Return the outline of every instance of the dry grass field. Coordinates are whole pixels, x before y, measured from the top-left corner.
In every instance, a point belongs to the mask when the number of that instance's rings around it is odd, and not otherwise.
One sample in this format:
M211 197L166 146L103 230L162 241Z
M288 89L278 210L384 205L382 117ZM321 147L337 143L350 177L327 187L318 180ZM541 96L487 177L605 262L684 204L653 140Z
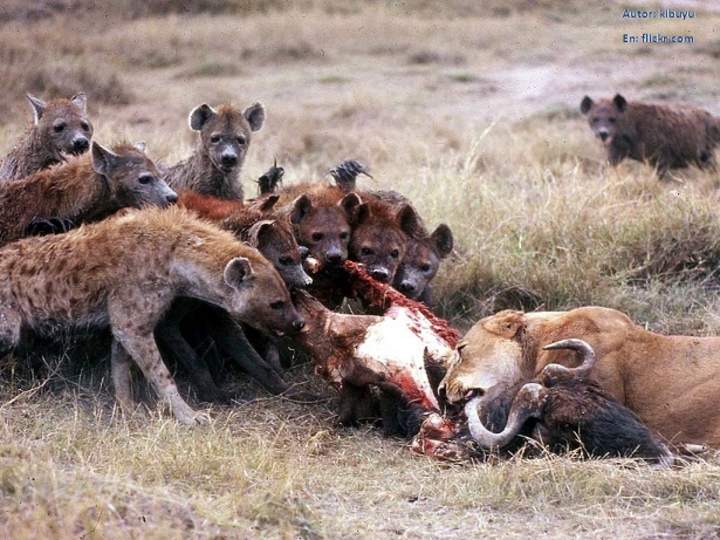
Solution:
M560 309L593 303L618 308L655 331L704 335L720 333L720 178L694 169L677 173L671 182L658 183L648 166L627 162L611 170L577 109L584 93L598 97L620 91L628 98L693 103L720 115L720 11L712 0L663 3L698 9L697 18L679 23L623 21L621 3L548 0L468 0L397 2L334 0L210 0L187 2L120 0L109 7L72 0L33 3L9 0L0 5L0 151L9 148L31 115L22 95L27 91L46 97L86 90L98 141L145 140L152 156L169 163L189 154L194 140L186 121L188 110L201 102L265 103L268 122L254 140L244 173L247 194L256 192L253 180L276 159L287 169L286 181L323 178L328 168L347 157L370 163L375 180L362 180L369 187L392 187L410 196L430 226L446 221L456 233L457 253L441 270L436 289L439 312L464 331L479 317L506 307ZM720 455L660 471L631 461L584 461L556 457L449 466L412 455L404 441L383 438L375 429L337 429L330 394L326 403L304 406L268 396L248 384L235 407L212 407L213 424L191 430L156 412L125 419L114 410L107 358L74 369L71 377L40 370L30 379L20 360L0 364L0 538L461 538L474 537L703 538L720 536ZM694 45L657 46L623 45L622 34L641 30L693 34ZM307 368L299 367L288 378L325 392Z

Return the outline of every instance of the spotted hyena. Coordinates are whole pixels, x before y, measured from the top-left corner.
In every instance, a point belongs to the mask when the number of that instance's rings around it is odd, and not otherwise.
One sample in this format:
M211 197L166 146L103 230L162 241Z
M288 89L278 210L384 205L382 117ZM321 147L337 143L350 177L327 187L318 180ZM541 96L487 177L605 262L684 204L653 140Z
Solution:
M223 105L215 109L206 104L199 105L190 113L189 124L192 130L199 132L199 145L191 157L175 165L167 170L165 177L169 185L177 190L185 189L226 199L236 199L243 200L244 195L239 176L254 132L260 130L265 120L265 109L260 103L256 103L241 111L230 105Z
M606 149L609 162L614 166L626 158L647 162L657 169L658 174L662 179L669 170L695 165L701 168L715 168L714 149L720 142L720 121L709 113L697 108L661 105L641 102L628 102L622 95L618 94L611 99L601 99L596 102L586 95L581 102L580 110L587 118L592 131L600 140Z
M227 311L234 317L267 332L298 332L305 324L293 306L289 293L277 271L257 250L240 242L233 236L179 208L163 209L151 208L134 211L59 235L25 239L0 249L0 272L5 277L0 283L0 355L10 352L20 341L21 329L29 329L39 333L75 327L110 327L113 336L112 355L112 373L117 398L124 407L132 405L129 368L131 359L138 365L162 400L168 404L179 421L188 424L204 420L182 398L158 351L153 335L156 324L177 296L201 299Z
M47 102L28 94L27 98L33 110L33 122L31 126L0 164L0 182L19 179L64 161L67 156L82 154L88 150L93 133L93 127L87 115L87 99L85 94L81 93L69 99L59 98Z

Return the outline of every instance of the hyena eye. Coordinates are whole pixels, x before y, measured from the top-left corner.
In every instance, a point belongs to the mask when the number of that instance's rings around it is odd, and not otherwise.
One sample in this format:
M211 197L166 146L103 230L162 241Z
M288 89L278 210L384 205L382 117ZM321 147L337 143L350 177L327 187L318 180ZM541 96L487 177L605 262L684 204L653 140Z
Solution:
M611 118L608 119L610 123L615 123L616 121L616 119L611 117Z
M317 242L323 239L323 234L318 232L312 234L312 240L316 242Z
M293 261L291 257L289 256L283 256L279 258L279 260L280 264L286 266L293 264Z
M285 302L283 301L275 301L270 304L271 309L276 310L280 310L284 308L285 304Z
M394 258L398 258L400 253L399 254L399 250L395 249L391 251L391 257Z
M431 268L431 267L429 264L425 263L420 266L420 270L423 272L429 272Z
M216 143L220 142L220 136L218 135L212 135L210 139L211 143L215 144Z
M140 176L139 175L138 181L140 184L147 185L153 182L154 178L152 175L148 174L144 174Z
M347 232L342 232L339 234L339 238L342 240L347 240L349 237L349 233Z
M239 145L244 145L246 141L245 137L241 136L237 136L239 137L236 137L236 140Z
M591 119L591 121L594 125L595 124L599 121L599 118L595 117Z
M65 128L65 123L61 122L54 125L53 128L55 132L62 132Z
M362 247L360 253L364 256L369 256L373 254L373 250L370 248L366 247Z
M82 122L81 125L81 129L87 132L90 128L89 124L86 122Z

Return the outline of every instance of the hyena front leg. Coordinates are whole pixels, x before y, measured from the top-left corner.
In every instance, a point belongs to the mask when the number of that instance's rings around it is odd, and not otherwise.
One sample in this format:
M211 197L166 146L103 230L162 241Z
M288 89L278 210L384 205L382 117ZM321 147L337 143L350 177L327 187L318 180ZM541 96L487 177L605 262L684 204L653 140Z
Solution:
M169 405L176 419L184 424L206 423L210 418L205 414L196 412L183 400L171 375L163 362L153 336L153 330L159 317L172 299L163 294L144 291L134 298L111 298L109 307L111 326L114 339L118 342L117 347L122 347L139 367L161 400ZM112 357L118 362L113 367L113 380L118 381L122 399L129 397L129 366L127 362L123 363L123 354L117 354Z

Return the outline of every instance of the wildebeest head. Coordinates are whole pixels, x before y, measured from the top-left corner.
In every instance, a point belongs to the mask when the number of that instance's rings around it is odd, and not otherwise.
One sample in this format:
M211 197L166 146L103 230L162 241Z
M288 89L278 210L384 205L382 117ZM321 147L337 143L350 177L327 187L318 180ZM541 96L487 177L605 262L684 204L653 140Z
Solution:
M258 102L241 111L229 105L223 105L216 110L206 104L201 104L190 113L189 123L192 130L200 132L201 143L203 150L215 168L227 175L240 170L244 162L251 139L252 133L261 129L265 119L265 112L263 106Z
M146 206L155 206L164 207L177 202L177 194L163 181L155 164L145 153L145 143L129 144L122 144L114 146L112 151L93 141L92 146L92 165L95 172L104 178L117 204L122 207L131 207L140 208Z
M43 145L52 153L60 157L64 155L80 155L88 150L93 133L93 127L87 116L87 99L85 93L80 93L69 99L56 99L46 102L27 93L27 98L32 108L34 123L34 129L38 132Z
M498 384L508 387L532 380L553 357L557 362L558 354L536 350L537 340L541 340L539 329L546 323L563 314L562 312L543 312L527 313L511 310L505 310L481 320L472 327L458 346L447 373L440 385L439 391L449 403L458 403L475 395L482 396ZM572 358L571 353L564 353L567 358Z
M589 124L594 134L606 145L610 145L618 132L628 105L626 100L622 95L618 94L611 99L601 99L595 103L589 96L585 96L581 102L580 109L582 113L587 117Z

